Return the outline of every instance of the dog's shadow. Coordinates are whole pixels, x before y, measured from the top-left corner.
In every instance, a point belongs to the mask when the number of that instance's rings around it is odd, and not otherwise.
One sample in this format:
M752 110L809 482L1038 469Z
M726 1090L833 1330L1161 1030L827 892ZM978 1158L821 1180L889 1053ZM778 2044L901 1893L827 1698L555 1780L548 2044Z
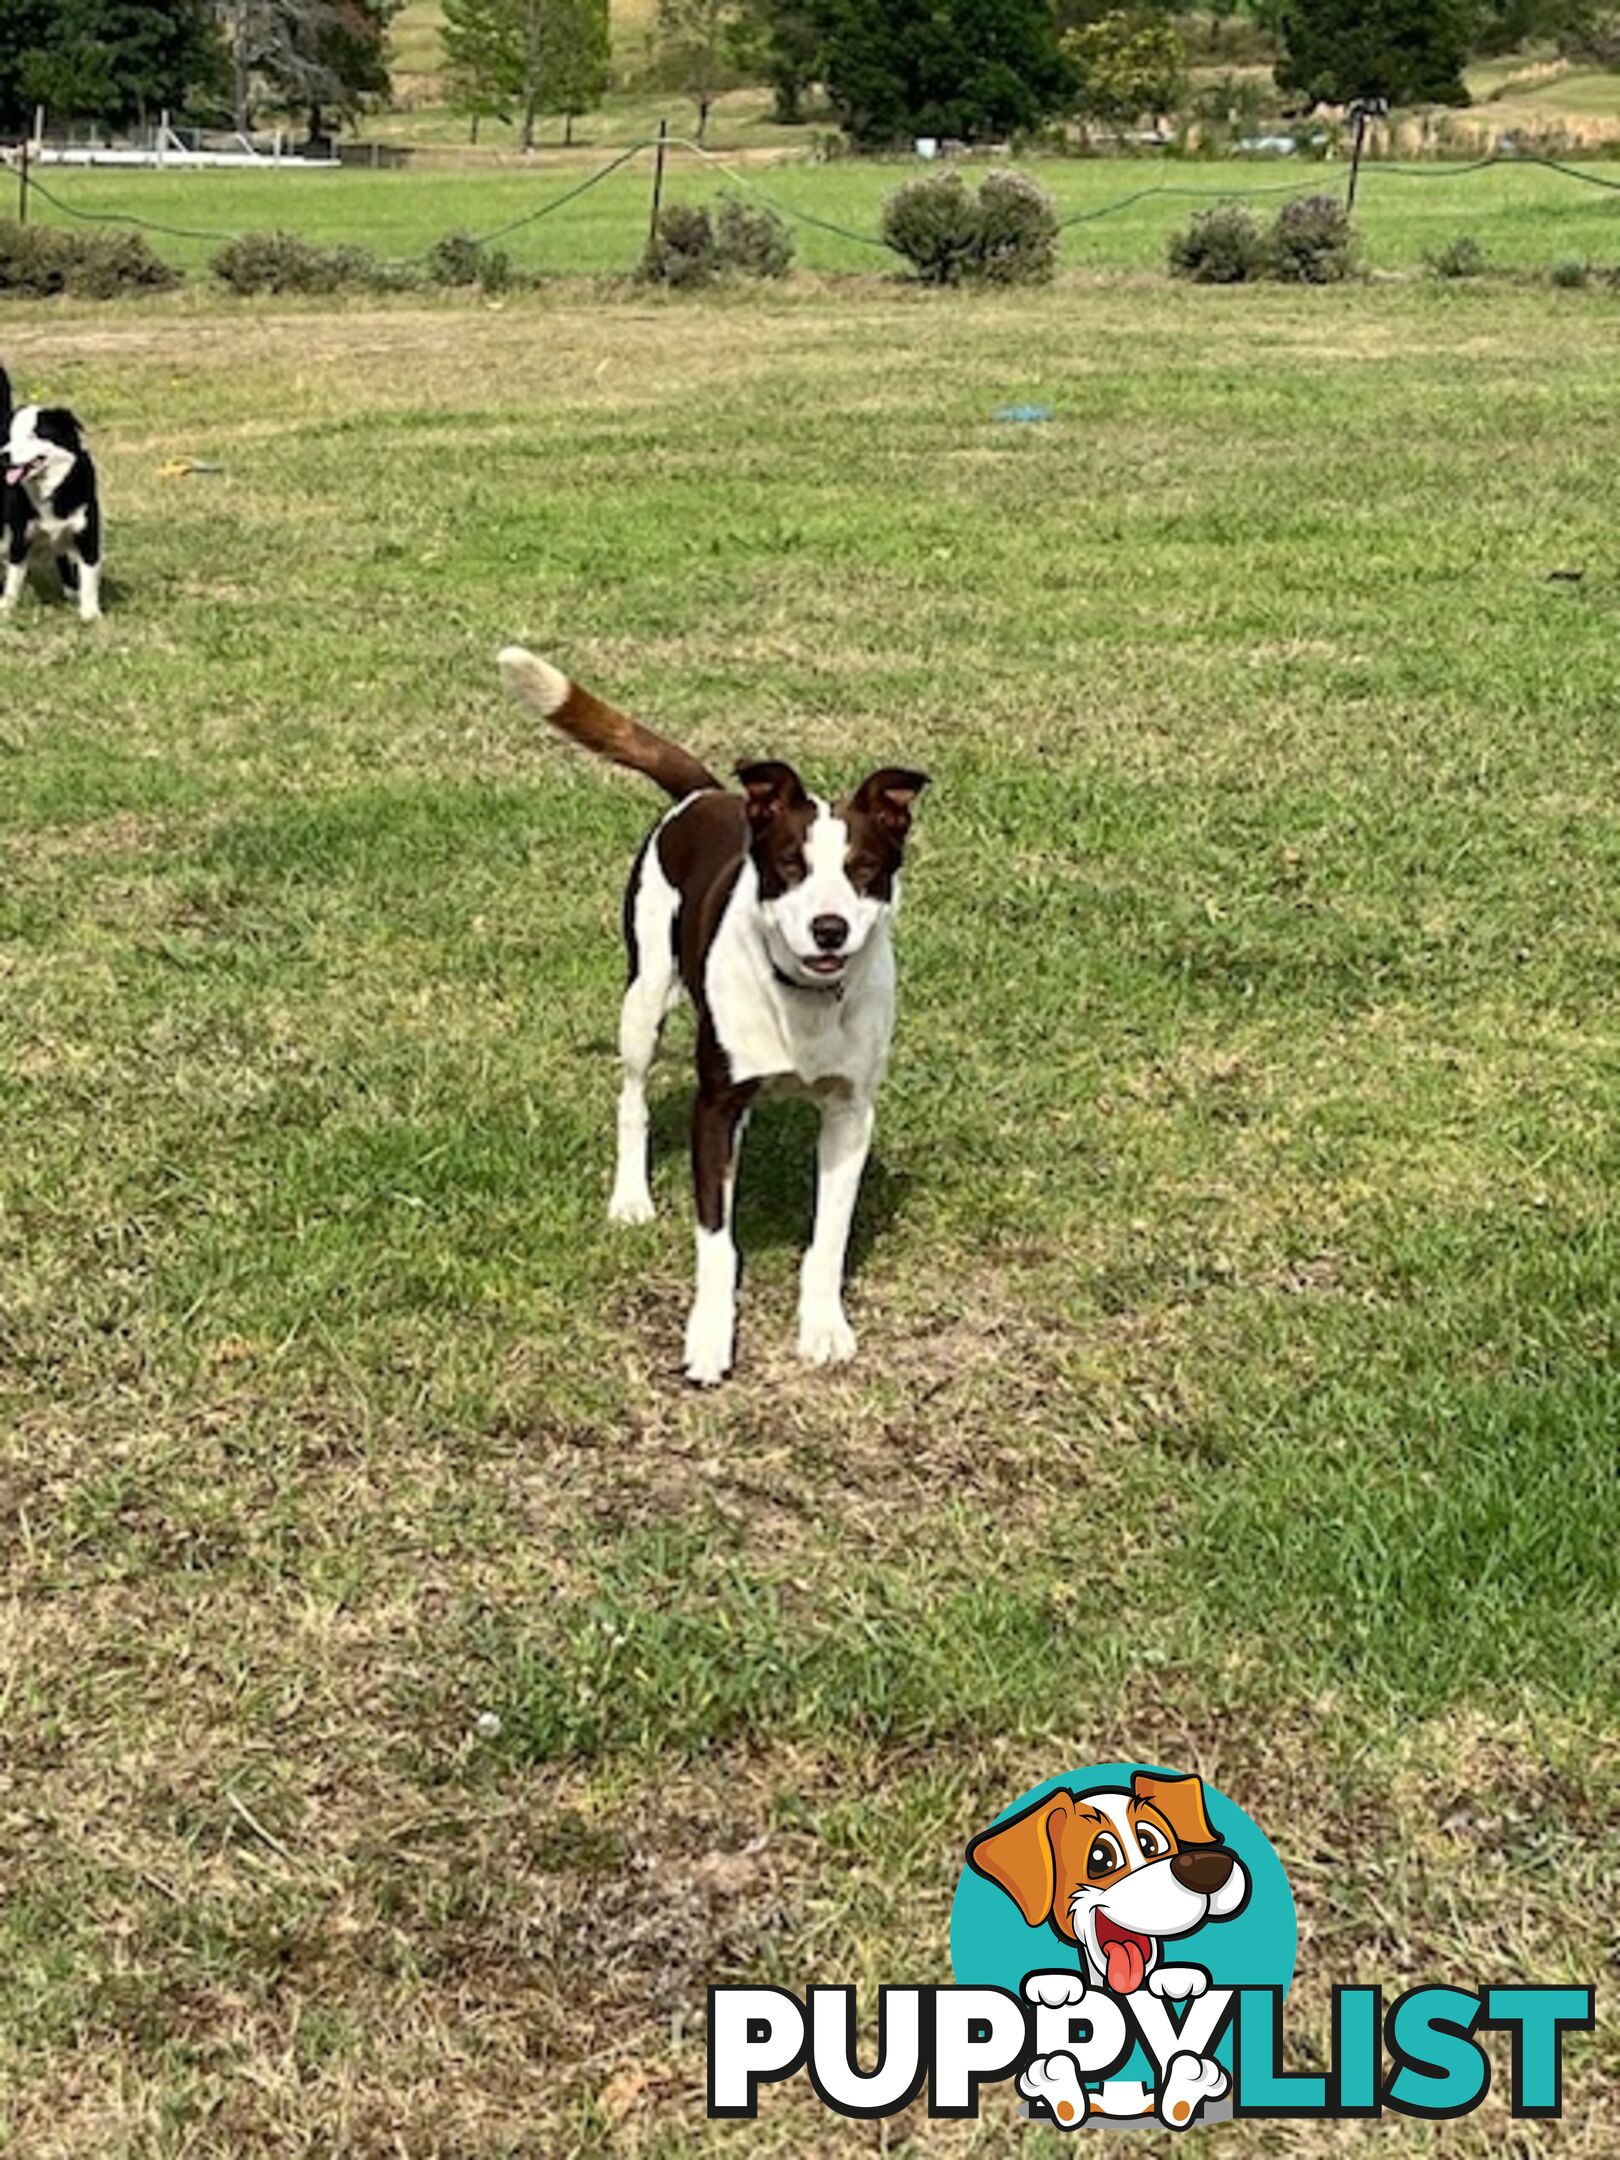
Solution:
M813 1104L792 1099L757 1104L742 1144L736 1198L735 1235L745 1262L748 1254L781 1247L803 1248L810 1235L816 1179L816 1147L820 1118ZM910 1181L909 1173L887 1169L875 1147L865 1167L848 1253L847 1274L857 1274L874 1243L900 1213ZM691 1103L688 1095L669 1093L656 1100L649 1111L654 1166L675 1160L681 1172L683 1193L690 1193L689 1154Z
M48 608L78 611L78 589L64 584L56 563L48 553L35 552L29 559L27 589L38 602ZM104 611L123 597L123 587L103 571L99 597Z

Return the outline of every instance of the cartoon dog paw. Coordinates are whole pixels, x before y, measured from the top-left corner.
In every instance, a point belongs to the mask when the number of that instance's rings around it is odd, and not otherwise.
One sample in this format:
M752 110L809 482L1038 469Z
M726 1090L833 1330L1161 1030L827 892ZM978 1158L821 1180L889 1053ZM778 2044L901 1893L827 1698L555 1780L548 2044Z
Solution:
M1077 2062L1070 2054L1059 2052L1034 2060L1017 2078L1017 2088L1026 2099L1043 2103L1060 2128L1071 2131L1086 2121L1090 2098L1080 2080Z
M1026 1998L1045 2008L1061 2008L1082 2003L1088 1994L1088 1983L1084 1974L1068 1971L1043 1971L1025 1975L1022 1991Z
M1159 1968L1149 1975L1146 1986L1149 1993L1161 1999L1190 2001L1204 1994L1210 1985L1208 1972L1196 1966L1167 1965Z
M1215 2061L1185 2051L1173 2056L1159 2090L1158 2114L1165 2126L1173 2130L1184 2130L1196 2121L1203 2103L1220 2099L1228 2089L1229 2081L1226 2071Z

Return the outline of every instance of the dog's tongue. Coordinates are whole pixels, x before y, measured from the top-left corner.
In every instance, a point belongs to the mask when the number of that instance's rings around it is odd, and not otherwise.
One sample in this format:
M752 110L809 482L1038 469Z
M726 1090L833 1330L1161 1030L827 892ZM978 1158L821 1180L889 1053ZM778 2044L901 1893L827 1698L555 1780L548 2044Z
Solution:
M19 465L7 467L6 477L8 485L15 485L22 477L25 468Z
M1140 1943L1135 1939L1112 1939L1106 1945L1107 1987L1116 1995L1130 1995L1138 1989L1144 1977L1146 1961Z

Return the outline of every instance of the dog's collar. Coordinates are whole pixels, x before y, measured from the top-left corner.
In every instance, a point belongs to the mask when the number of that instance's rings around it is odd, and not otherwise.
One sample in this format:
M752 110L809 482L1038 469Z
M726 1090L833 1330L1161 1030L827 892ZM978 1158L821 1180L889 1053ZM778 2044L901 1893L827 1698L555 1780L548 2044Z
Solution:
M771 971L778 983L791 990L801 991L820 996L830 996L837 1000L842 998L846 985L845 979L842 975L822 985L795 980L779 968L773 958L768 957Z

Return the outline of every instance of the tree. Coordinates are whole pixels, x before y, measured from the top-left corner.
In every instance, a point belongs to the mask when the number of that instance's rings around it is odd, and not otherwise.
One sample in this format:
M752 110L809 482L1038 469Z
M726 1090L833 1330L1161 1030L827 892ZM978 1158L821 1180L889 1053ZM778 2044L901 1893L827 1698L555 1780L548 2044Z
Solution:
M544 0L539 52L540 110L564 116L564 143L571 141L574 117L599 107L610 80L610 29L608 0Z
M1186 51L1178 31L1164 14L1130 14L1117 9L1064 39L1064 50L1077 71L1079 112L1122 128L1147 112L1155 118L1175 108L1186 85Z
M774 97L773 118L782 125L796 125L802 120L804 96L821 75L824 51L823 9L818 0L749 0L750 38L747 57L772 88Z
M1620 7L1615 0L1475 0L1471 37L1472 49L1485 55L1511 52L1540 41L1550 42L1564 57L1610 67L1620 60Z
M0 32L0 125L10 129L29 125L35 105L95 118L113 126L145 121L166 108L178 112L220 94L223 71L223 50L208 0L4 0L4 30Z
M1468 53L1472 13L1470 0L1286 0L1278 19L1284 50L1274 72L1280 89L1300 94L1311 103L1346 104L1358 98L1380 97L1392 104L1469 102L1461 71Z
M386 31L403 0L217 0L230 55L233 111L238 129L247 130L257 98L307 112L311 139L323 137L328 110L346 117L359 110L368 99L386 97L389 88Z
M659 72L671 86L691 97L697 108L696 139L703 141L710 113L717 97L737 80L739 56L746 45L749 28L745 0L658 0L656 31Z
M470 116L472 139L476 142L480 120L493 117L509 124L514 102L521 91L523 40L514 35L515 11L510 0L444 0L443 41L451 99L456 110Z
M493 116L509 121L517 113L522 149L532 150L540 113L563 113L570 138L572 117L599 104L609 77L609 29L607 0L445 0L445 47L459 108L474 117Z
M1033 126L1064 107L1074 84L1071 70L1060 49L1049 0L827 0L825 80L839 123L862 145L881 146L919 135L972 139L993 138Z
M1561 53L1576 60L1611 69L1620 63L1620 6L1613 0L1551 0L1548 28Z

